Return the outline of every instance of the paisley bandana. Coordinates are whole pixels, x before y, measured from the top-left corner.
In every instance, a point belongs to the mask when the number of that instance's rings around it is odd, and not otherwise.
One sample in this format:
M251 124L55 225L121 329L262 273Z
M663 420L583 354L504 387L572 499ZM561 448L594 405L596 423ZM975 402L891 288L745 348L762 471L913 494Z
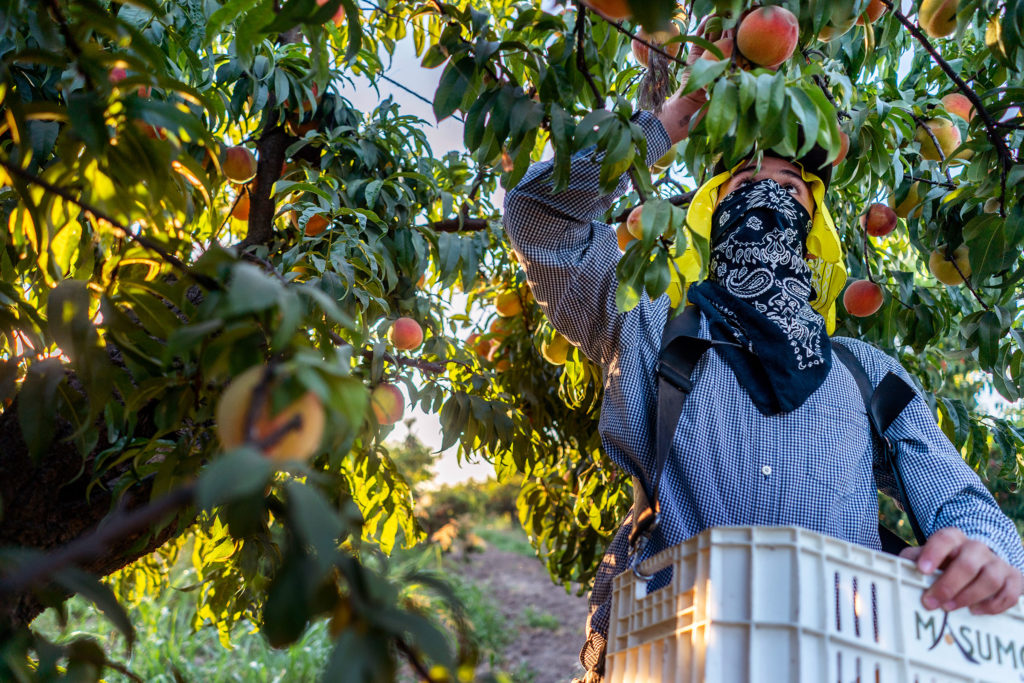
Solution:
M800 406L823 382L831 367L831 349L824 318L809 305L813 295L811 272L804 258L804 246L811 224L811 216L795 198L771 178L742 186L721 200L712 217L712 247L708 280L689 287L688 299L708 317L712 338L738 342L752 353L724 346L719 350L760 412L766 415L788 412Z

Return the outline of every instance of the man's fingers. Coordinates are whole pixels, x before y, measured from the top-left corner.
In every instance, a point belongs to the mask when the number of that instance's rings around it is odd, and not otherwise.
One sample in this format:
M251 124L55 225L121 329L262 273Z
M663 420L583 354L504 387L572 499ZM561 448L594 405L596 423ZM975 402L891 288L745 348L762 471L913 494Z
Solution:
M1019 602L1024 585L1024 578L1019 571L1015 571L1007 580L1000 591L989 599L981 602L971 607L971 612L975 614L999 614L1011 608Z
M913 561L917 560L923 550L923 548L919 546L910 546L900 551L899 557Z
M992 560L982 565L974 578L960 591L954 596L942 604L943 609L950 611L967 606L974 606L997 595L1004 589L1009 578L1008 566L1000 562L993 555Z
M937 569L941 568L951 559L956 556L966 539L962 531L955 528L945 528L937 531L928 538L917 560L918 569L925 574L931 574Z

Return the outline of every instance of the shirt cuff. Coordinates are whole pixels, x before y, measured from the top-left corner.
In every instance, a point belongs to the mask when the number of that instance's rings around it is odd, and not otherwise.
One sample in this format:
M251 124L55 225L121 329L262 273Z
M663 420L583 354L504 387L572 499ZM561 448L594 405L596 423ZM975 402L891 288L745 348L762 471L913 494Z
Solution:
M644 132L647 142L647 154L646 165L650 167L667 153L672 145L669 136L660 120L649 111L640 111L633 115L631 120L639 125Z

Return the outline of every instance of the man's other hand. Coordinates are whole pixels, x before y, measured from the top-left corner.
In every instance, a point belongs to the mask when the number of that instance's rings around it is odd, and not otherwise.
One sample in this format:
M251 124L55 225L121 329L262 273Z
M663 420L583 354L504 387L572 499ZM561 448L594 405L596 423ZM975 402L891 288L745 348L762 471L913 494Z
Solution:
M939 608L949 611L968 606L973 614L1000 614L1016 604L1024 591L1024 578L1020 571L993 553L989 547L980 541L968 539L960 529L951 527L939 530L929 537L924 546L904 549L899 556L914 561L921 572L929 575L940 569L944 572L922 596L922 604L929 610Z

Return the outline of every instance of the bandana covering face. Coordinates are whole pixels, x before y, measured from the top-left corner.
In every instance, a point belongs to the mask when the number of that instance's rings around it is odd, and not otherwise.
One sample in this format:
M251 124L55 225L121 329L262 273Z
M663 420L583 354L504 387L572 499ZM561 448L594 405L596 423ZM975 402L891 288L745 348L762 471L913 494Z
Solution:
M814 296L811 271L804 258L805 244L812 220L805 208L774 180L768 179L742 186L723 199L712 216L712 247L708 280L691 286L687 298L708 317L712 339L737 341L752 353L722 346L719 350L760 412L767 415L790 411L800 406L822 384L831 367L831 349L824 318L809 305Z

